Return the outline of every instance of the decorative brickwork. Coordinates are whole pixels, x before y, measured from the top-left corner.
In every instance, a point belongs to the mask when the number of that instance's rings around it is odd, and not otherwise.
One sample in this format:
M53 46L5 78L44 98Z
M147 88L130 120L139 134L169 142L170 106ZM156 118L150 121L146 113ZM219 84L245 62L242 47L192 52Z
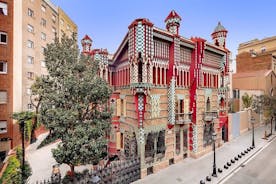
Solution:
M151 106L151 118L155 118L159 117L160 111L160 95L150 95L150 100L151 98L150 102Z
M170 86L168 92L168 120L169 124L175 124L175 80L176 79L172 78L170 84Z

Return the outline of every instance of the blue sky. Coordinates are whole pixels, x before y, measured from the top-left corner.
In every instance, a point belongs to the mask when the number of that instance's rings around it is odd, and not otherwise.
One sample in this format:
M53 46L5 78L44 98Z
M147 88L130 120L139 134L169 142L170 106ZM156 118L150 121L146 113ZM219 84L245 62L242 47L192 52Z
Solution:
M275 10L276 4L276 0L96 0L51 0L54 4L60 6L71 18L78 26L79 40L87 33L93 40L93 48L107 48L110 53L114 53L117 49L128 30L128 26L135 18L148 18L157 27L165 29L165 25L164 20L171 10L175 10L182 18L180 30L180 34L187 38L194 36L205 38L210 42L212 41L210 35L213 31L219 20L222 24L228 30L227 47L232 51L234 60L237 52L238 44L244 42L257 38L259 39L276 35L276 14Z

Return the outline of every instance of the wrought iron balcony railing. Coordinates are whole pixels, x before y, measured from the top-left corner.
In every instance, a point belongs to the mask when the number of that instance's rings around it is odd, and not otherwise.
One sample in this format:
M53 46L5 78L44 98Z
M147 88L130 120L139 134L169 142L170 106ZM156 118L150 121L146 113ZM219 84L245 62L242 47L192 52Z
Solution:
M176 124L177 124L181 125L186 124L191 122L191 117L192 113L190 112L188 113L176 113L175 116Z
M218 111L206 111L206 113L205 111L203 115L204 121L211 121L216 118L218 117Z

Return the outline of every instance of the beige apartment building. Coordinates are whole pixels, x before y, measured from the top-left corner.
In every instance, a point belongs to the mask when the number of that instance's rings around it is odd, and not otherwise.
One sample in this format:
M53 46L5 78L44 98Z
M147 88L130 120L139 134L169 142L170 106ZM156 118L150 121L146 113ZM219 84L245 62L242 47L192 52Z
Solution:
M15 19L14 23L16 32L15 33L15 50L14 59L17 67L14 74L15 74L14 86L16 90L14 92L15 101L14 102L14 111L31 110L33 109L30 101L31 87L34 81L35 77L47 75L43 52L47 44L53 42L55 36L61 36L61 33L71 36L73 32L77 33L77 26L60 8L52 4L50 0L28 0L24 1L16 1L15 6ZM66 31L64 28L66 25Z
M58 13L59 29L58 36L61 38L63 34L68 35L72 35L72 33L77 33L77 26L68 16L62 9L58 7Z
M14 112L19 112L29 110L34 110L30 102L31 86L35 80L35 78L43 75L47 75L47 71L44 60L44 54L43 52L47 44L53 42L55 36L59 36L63 33L69 36L73 33L77 33L77 26L60 8L52 4L50 0L0 0L0 33L1 37L0 44L0 170L1 168L1 162L8 153L10 149L20 144L20 138L19 129L17 123L11 119L11 114Z
M241 98L245 92L251 95L257 95L261 94L272 95L276 95L276 41L276 36L272 36L260 40L256 39L240 44L238 50L238 54L236 58L237 64L237 73L233 75L233 87L234 91L235 111L242 110L242 102Z

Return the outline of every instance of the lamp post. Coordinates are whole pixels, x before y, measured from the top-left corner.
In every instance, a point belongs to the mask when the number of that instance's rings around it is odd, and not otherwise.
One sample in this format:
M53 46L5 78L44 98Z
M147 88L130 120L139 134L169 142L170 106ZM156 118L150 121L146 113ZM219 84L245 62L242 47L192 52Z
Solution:
M251 119L252 131L252 147L255 147L254 134L254 126L255 120L252 116L251 118L250 121Z
M20 121L21 136L22 146L22 160L21 173L22 177L21 180L22 178L22 183L24 183L25 173L25 143L24 145L25 141L25 135L24 137L25 128L25 123L23 119L22 121Z
M212 175L213 177L217 177L216 168L216 160L215 147L216 135L215 130L212 134L213 144L214 155L213 166L213 171Z

